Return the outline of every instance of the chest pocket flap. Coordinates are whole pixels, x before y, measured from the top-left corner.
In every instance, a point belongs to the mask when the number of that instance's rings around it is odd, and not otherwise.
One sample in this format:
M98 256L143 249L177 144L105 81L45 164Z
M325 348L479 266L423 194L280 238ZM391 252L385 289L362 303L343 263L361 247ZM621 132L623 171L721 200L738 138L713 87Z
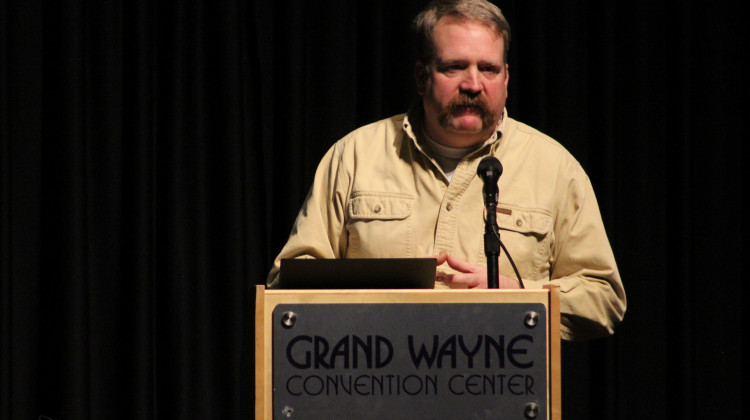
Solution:
M405 219L411 214L414 197L406 194L371 192L356 192L352 196L348 204L348 211L350 219L355 220L398 220Z
M550 231L552 224L552 217L550 213L544 210L538 209L528 209L520 208L503 204L499 204L497 208L497 222L500 229L508 230L518 232L524 234L529 234L541 236L545 236Z

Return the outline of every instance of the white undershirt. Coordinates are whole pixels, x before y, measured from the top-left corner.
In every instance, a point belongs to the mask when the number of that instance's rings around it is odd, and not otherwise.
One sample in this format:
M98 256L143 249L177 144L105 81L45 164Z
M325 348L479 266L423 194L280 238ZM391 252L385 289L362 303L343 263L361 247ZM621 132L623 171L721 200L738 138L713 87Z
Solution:
M457 166L461 159L470 153L480 148L483 144L461 148L456 148L443 145L436 142L428 136L426 132L422 129L422 133L428 147L432 152L433 156L449 181L451 180Z

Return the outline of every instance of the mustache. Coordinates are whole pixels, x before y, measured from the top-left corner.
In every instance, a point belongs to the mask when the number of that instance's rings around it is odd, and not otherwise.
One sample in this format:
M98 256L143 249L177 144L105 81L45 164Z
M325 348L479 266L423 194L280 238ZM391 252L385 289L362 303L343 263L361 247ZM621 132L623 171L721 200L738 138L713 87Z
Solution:
M461 93L449 101L446 107L446 111L451 115L466 109L472 109L483 115L491 113L489 104L486 99L486 98L481 95L471 96L465 93Z
M470 109L478 113L485 127L494 124L494 115L487 100L484 96L480 95L471 96L465 93L460 93L453 98L449 102L439 113L438 119L441 124L446 125L451 118L468 109Z

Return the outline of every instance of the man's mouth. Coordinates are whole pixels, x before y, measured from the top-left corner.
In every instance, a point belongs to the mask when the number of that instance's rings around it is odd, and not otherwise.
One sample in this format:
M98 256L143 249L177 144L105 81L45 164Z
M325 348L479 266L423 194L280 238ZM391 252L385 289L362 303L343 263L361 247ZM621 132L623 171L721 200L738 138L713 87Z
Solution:
M483 115L483 110L478 107L474 106L459 106L454 109L453 114L457 116L469 114Z
M484 98L478 97L473 98L463 95L456 97L445 106L438 115L438 120L441 125L448 126L452 124L451 120L456 119L461 119L464 117L473 118L477 118L481 120L483 126L488 126L494 123L488 104ZM467 123L470 121L463 121Z

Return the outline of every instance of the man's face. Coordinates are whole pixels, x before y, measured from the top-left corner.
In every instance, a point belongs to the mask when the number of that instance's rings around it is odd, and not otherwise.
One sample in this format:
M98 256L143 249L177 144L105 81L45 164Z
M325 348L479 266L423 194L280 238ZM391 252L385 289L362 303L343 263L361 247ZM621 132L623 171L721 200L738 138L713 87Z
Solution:
M453 147L465 147L481 143L490 137L503 111L507 97L508 69L503 57L504 39L485 24L451 17L444 17L439 20L433 32L435 59L427 66L419 61L416 67L417 91L423 97L424 115L424 127L430 137L439 143Z

